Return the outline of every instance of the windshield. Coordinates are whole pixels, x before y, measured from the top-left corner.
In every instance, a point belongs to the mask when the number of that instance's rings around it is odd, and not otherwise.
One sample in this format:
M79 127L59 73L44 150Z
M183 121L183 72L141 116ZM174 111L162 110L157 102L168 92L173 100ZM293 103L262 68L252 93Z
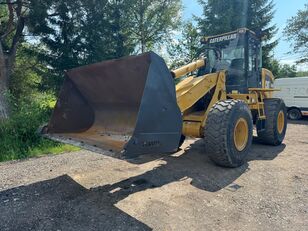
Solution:
M226 61L230 61L230 62L235 59L243 59L244 57L244 46L240 46L240 47L233 48L227 47L229 48L224 49L221 51L222 57L221 59Z
M235 39L227 41L221 41L214 43L208 45L208 49L207 56L209 65L214 71L221 70L237 69L244 70L245 50L243 39L238 36ZM220 57L217 57L217 51L215 54L215 50L220 52Z

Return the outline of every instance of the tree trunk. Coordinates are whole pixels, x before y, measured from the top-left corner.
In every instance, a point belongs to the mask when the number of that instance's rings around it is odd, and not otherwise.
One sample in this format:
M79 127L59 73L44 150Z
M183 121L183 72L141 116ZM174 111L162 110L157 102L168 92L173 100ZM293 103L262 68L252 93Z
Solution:
M10 74L9 62L6 56L2 51L2 48L0 43L0 121L3 120L7 119L9 116L9 104L6 93L8 92L9 86L8 88L9 80L9 72Z
M7 97L6 93L8 93L9 87L9 78L11 75L12 71L15 61L17 48L20 40L22 38L22 34L25 26L25 19L23 9L23 0L18 0L13 3L11 0L6 1L7 8L8 6L9 19L6 32L0 34L0 121L9 118L9 101ZM8 49L4 50L3 47L3 42L9 35L13 37L12 38L11 45ZM12 33L11 28L14 24L14 28L15 27L13 35L10 35Z

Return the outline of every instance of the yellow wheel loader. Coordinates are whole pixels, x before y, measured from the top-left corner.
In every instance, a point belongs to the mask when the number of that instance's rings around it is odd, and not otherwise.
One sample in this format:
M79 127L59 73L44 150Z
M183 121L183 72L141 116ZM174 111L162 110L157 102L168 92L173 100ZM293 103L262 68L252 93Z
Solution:
M270 71L262 68L261 51L261 42L257 35L244 27L236 31L203 39L205 57L192 63L170 72L164 60L153 52L121 59L108 61L74 69L67 72L65 81L51 119L48 125L43 128L42 132L47 138L79 146L83 148L120 158L130 159L145 154L176 152L184 141L185 137L203 138L205 143L205 152L218 165L228 167L237 167L243 164L252 144L253 132L253 125L256 125L258 139L265 144L274 145L281 145L285 136L287 125L285 103L280 99L272 98L274 77ZM181 81L176 86L173 80L179 77Z

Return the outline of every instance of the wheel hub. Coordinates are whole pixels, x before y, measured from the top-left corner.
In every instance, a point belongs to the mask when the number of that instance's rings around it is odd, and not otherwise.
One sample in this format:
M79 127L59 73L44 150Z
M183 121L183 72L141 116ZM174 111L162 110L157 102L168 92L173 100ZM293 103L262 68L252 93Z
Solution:
M277 129L280 135L281 134L282 134L284 129L285 119L284 112L282 111L281 110L278 114L277 125Z
M247 121L243 118L240 118L237 122L234 129L234 142L235 146L238 151L243 151L246 147L248 142L249 130Z

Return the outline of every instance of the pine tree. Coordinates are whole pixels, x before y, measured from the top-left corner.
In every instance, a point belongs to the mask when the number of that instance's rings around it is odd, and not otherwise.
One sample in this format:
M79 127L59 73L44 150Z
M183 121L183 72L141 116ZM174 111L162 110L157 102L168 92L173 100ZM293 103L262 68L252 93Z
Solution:
M263 52L263 67L269 67L272 56L272 52L278 42L272 40L277 32L276 26L271 23L274 16L274 5L273 0L199 0L203 8L203 16L197 19L200 28L203 35L208 36L224 33L235 30L239 28L245 27L253 31L257 32L261 30L264 32L263 44L262 48Z
M59 87L62 83L64 70L67 70L76 67L85 63L84 61L86 54L86 48L84 44L84 37L82 28L84 25L84 6L82 1L76 0L57 1L53 0L37 0L32 2L32 6L29 15L29 23L28 27L30 34L36 36L41 46L39 57L40 61L50 68L44 79L46 84L45 88L50 88L50 89Z
M30 24L29 29L32 34L38 37L42 48L40 55L40 60L48 66L49 70L44 80L45 88L53 88L58 90L62 83L64 71L76 67L102 61L104 60L117 58L131 54L134 50L135 44L133 44L128 32L128 13L129 5L127 1L121 0L96 0L90 1L82 0L50 1L42 0L37 2L41 7L41 17L37 17L38 12L30 12ZM45 19L42 23L39 18Z

